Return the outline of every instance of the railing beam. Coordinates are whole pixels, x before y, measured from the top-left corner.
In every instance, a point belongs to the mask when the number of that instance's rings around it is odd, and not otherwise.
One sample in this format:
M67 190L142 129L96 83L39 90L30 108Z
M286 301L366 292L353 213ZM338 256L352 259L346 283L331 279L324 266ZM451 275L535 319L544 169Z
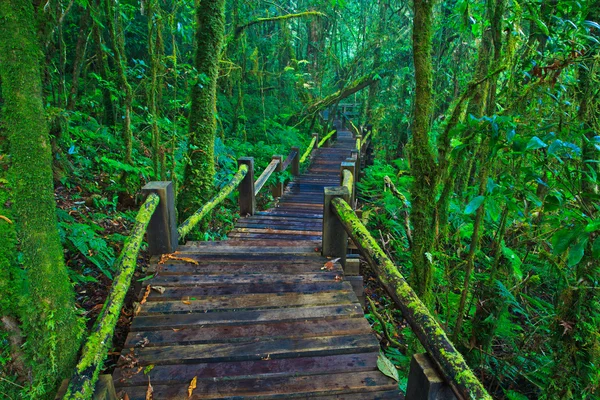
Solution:
M342 198L347 202L349 199L349 193L347 188L343 187L324 187L324 194L323 222L322 241L322 255L328 257L341 258L341 264L345 266L348 243L348 235L343 225L334 213L331 204L334 198Z
M356 163L356 167L355 182L359 182L360 181L361 167L361 159L360 154L357 149L353 149L352 151L351 149L351 158L353 158L354 159Z
M158 255L176 252L179 237L178 237L176 220L175 197L172 182L168 181L153 181L145 185L142 189L142 193L147 197L150 193L154 193L159 196L160 202L149 223L147 231L148 250L150 255Z
M238 166L243 165L248 165L248 172L242 181L239 186L239 199L238 201L240 209L240 216L245 217L254 215L256 211L255 186L254 185L254 159L251 157L242 157L238 159Z

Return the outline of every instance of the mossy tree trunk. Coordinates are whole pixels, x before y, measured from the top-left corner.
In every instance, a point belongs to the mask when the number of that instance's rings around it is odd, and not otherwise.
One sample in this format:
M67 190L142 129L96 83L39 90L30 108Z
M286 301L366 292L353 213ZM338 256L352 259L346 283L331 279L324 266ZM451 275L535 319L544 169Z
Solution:
M412 135L411 170L414 180L411 192L412 200L411 220L413 224L413 246L411 250L412 269L411 280L417 294L428 307L432 305L432 285L433 267L427 256L433 249L435 233L434 228L436 165L431 146L429 135L433 106L432 71L432 56L433 10L434 0L414 0L413 55L415 68L416 92L414 118Z
M43 105L40 60L41 53L35 27L34 10L31 2L23 0L0 0L0 74L4 104L3 122L8 134L11 158L10 181L14 220L19 242L19 249L22 254L21 262L25 272L27 290L23 295L23 302L26 306L20 316L26 338L25 350L33 373L32 394L34 398L47 398L61 380L70 373L78 351L82 328L75 309L74 292L68 277L57 228L52 171L52 163L50 143Z
M222 46L224 33L224 0L201 0L196 2L196 33L195 42L197 47L196 52L195 65L198 78L192 88L191 99L191 107L189 117L189 147L188 154L189 160L186 166L183 186L178 201L179 214L182 220L190 215L211 197L215 172L214 155L214 144L217 126L215 117L216 107L216 95L219 58Z

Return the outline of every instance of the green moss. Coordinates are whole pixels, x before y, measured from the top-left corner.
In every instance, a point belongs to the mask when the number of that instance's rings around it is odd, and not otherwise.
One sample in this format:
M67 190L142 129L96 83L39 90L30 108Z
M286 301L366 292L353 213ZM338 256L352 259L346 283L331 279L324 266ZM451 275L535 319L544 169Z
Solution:
M49 398L60 380L66 376L74 364L82 331L82 322L76 314L73 288L68 278L57 228L52 170L51 149L43 105L39 46L32 3L24 0L0 2L0 78L2 82L2 96L4 100L3 123L8 133L11 159L9 179L13 204L12 213L20 250L22 267L25 273L25 283L20 316L23 331L26 336L25 351L33 376L31 395L37 398Z
M150 194L138 213L134 227L117 262L117 268L118 274L115 278L111 290L92 332L85 343L81 357L76 367L75 375L71 381L64 399L90 399L93 394L98 377L103 367L103 363L110 346L115 327L119 318L124 299L130 286L132 277L137 264L137 256L149 222L160 201L159 195Z
M327 141L328 140L338 131L336 130L335 129L330 132L324 137L319 141L318 146L319 148L323 146Z
M216 94L220 55L223 41L225 23L224 18L224 0L205 0L196 4L196 31L195 40L197 47L195 65L198 75L197 82L192 86L190 115L189 120L189 162L186 166L182 191L178 199L179 214L181 218L186 218L199 208L212 196L215 171L214 156L214 146L217 124L215 116L216 110Z
M212 209L223 201L240 183L248 173L248 165L241 165L238 171L230 182L215 196L187 219L178 227L178 234L181 239L191 232L191 231Z
M315 135L307 148L305 152L300 159L300 164L304 163L308 158L312 152L312 151L314 148L317 138Z

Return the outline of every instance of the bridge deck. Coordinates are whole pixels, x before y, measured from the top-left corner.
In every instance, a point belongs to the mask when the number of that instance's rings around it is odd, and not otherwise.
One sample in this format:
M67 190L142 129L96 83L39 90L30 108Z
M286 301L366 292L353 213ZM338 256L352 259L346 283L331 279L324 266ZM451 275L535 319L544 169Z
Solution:
M296 398L343 399L396 399L400 397L396 383L379 372L375 366L380 346L372 332L350 283L345 280L341 266L323 267L328 260L320 255L322 220L323 187L339 185L339 165L349 154L354 145L349 132L340 132L338 140L333 147L318 149L309 170L291 183L275 208L238 221L227 242L192 242L180 248L177 257L155 265L158 275L146 283L153 287L133 321L123 352L125 363L114 372L115 385L131 399L145 399L149 381L152 386L154 399ZM189 396L190 385L195 378L195 387Z

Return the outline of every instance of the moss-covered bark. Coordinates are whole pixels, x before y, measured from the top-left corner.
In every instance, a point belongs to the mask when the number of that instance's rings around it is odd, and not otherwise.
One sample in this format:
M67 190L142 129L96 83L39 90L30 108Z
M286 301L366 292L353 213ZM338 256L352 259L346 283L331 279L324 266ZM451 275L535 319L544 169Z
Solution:
M18 235L22 266L25 272L27 290L23 295L24 310L20 316L26 338L25 350L33 373L32 394L36 398L48 398L59 381L67 375L75 360L82 331L82 325L76 314L73 289L68 278L57 228L52 173L52 162L50 145L42 98L39 42L36 35L33 3L22 0L0 0L0 77L2 81L2 95L4 99L3 123L7 131L10 144L11 164L9 180L11 185L15 227Z
M180 218L186 218L199 208L211 197L215 172L214 157L214 144L217 126L215 117L216 107L216 95L219 58L223 42L224 28L224 0L201 0L196 2L196 31L195 40L197 47L196 52L195 65L198 77L192 88L189 122L189 162L186 166L182 191L178 199Z
M414 178L411 194L412 205L411 218L413 225L413 245L411 249L412 271L411 278L413 286L424 303L431 306L433 300L431 291L432 287L433 267L425 255L433 251L435 232L434 225L436 166L429 138L430 124L433 108L432 67L431 53L432 49L433 17L433 8L434 0L414 0L413 54L415 69L416 90L414 120L412 133L411 172Z

